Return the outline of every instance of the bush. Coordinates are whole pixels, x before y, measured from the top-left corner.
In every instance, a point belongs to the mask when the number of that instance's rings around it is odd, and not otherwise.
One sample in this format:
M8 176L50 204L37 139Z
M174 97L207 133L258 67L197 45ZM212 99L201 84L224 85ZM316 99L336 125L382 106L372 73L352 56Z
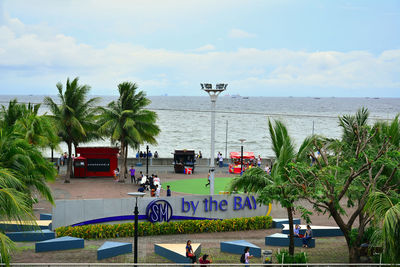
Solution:
M284 249L279 252L276 253L275 256L277 259L278 263L307 263L307 259L306 254L305 252L295 253L294 256L289 255L289 254L288 250ZM284 262L281 261L283 260Z
M269 216L256 216L258 217L240 218L217 220L193 220L166 222L162 223L140 222L138 229L138 235L141 236L160 235L183 234L236 231L265 229L270 228L272 223L272 218ZM123 224L115 224L111 225L107 224L98 224L70 227L60 227L55 230L57 237L68 236L77 237L87 239L98 239L124 237L134 237L134 223L125 223Z

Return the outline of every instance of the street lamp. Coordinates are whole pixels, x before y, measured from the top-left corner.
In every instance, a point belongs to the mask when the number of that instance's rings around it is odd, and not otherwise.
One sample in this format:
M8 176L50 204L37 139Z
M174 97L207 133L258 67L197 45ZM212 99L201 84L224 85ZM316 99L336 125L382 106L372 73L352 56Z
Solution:
M241 143L241 170L240 175L242 175L243 171L243 144L245 140L246 142L246 139L239 139L239 140Z
M137 256L138 248L137 250L138 232L138 216L139 212L138 210L137 201L138 197L142 197L146 194L142 192L129 192L128 195L133 196L137 199L136 200L134 212L135 217L134 226L134 263L137 263Z
M210 195L214 194L214 167L215 139L215 113L216 101L219 94L226 90L226 88L228 84L222 84L224 83L216 84L216 85L215 89L212 89L212 84L206 83L202 84L201 83L201 88L209 94L211 102L211 147L210 168Z

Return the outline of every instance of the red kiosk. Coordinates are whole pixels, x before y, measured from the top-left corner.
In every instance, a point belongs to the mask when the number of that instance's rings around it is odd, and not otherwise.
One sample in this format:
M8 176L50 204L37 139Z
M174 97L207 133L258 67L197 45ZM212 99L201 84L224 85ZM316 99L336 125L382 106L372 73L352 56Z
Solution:
M75 152L81 156L74 159L74 177L110 177L114 176L114 171L118 166L118 158L119 148L105 147L77 147Z
M241 174L241 153L239 152L231 152L230 155L231 160L231 164L229 166L229 173ZM244 165L243 169L244 171L247 167L247 165L245 165L245 160L252 160L256 157L255 156L253 152L243 152L243 159Z

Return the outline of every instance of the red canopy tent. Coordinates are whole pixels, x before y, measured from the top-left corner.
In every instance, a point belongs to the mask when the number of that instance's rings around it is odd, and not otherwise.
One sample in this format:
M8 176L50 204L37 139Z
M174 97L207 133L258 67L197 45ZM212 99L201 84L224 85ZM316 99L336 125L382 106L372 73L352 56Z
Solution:
M232 173L238 174L241 173L241 166L240 162L241 156L241 152L231 152L230 154L230 158L231 158L233 162L229 166L229 172ZM243 159L245 160L254 159L255 157L254 153L252 152L243 152ZM243 169L245 169L244 167Z
M254 152L243 152L243 159L254 159L255 157ZM241 152L231 152L230 154L230 158L233 159L240 159L241 157Z

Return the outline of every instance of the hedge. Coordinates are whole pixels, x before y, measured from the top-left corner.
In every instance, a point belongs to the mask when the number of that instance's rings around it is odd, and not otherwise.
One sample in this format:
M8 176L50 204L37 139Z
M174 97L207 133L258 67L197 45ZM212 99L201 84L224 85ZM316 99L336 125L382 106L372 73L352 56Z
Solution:
M217 220L196 220L174 221L161 223L139 222L138 233L139 236L161 235L180 234L219 232L251 230L266 229L271 227L272 219L270 216L256 216L258 217L240 218ZM134 223L125 223L123 224L98 224L70 227L60 227L55 230L57 237L69 236L87 239L98 239L124 237L134 237Z

